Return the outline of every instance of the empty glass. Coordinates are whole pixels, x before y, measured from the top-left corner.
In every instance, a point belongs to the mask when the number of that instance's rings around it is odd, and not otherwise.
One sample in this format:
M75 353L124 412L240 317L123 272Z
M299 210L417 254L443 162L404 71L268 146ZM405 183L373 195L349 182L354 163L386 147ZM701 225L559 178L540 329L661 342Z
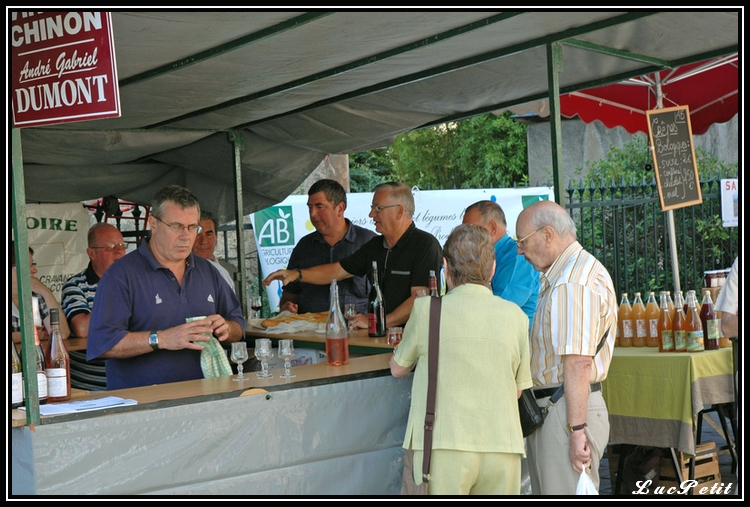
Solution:
M279 341L278 357L284 360L284 366L285 370L284 374L280 375L281 378L289 378L296 377L296 375L291 373L290 369L291 365L291 361L295 356L293 340L289 339L283 339Z
M356 304L348 303L345 306L345 317L348 322L348 332L350 333L354 332L353 322L357 315L357 311Z
M231 358L233 362L237 364L238 375L232 380L239 381L250 379L243 375L243 364L248 358L248 354L247 347L245 342L233 342L231 350Z
M255 356L259 361L260 359L262 371L257 373L257 377L260 379L272 378L274 376L268 372L268 362L273 356L273 352L271 340L267 338L260 338L255 340Z

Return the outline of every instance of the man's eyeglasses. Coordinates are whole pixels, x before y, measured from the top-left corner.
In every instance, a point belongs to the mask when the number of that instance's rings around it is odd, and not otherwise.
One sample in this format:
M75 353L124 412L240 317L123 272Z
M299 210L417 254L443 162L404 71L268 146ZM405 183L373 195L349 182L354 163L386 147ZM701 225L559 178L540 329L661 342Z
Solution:
M374 212L377 214L381 212L382 210L393 207L400 206L400 204L392 204L394 205L379 206L375 206L371 205L370 207L372 212Z
M127 243L121 242L123 243L112 244L114 243L108 243L102 246L98 246L92 247L89 248L96 249L103 249L108 252L113 252L117 249L119 248L123 249L127 249Z
M543 227L538 229L521 239L520 240L516 240L515 242L519 248L522 247L524 242L529 238L535 234L543 229Z
M158 220L167 226L173 231L177 233L182 233L186 229L191 233L200 234L203 228L198 224L191 224L186 226L182 224L178 223L168 223L164 221L158 217L153 216Z

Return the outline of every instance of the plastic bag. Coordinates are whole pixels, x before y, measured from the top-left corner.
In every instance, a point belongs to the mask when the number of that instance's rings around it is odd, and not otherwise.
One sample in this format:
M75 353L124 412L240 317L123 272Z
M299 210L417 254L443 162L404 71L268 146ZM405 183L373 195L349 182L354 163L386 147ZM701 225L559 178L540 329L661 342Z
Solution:
M585 466L581 473L576 489L576 495L598 495L598 492L592 480L587 471Z

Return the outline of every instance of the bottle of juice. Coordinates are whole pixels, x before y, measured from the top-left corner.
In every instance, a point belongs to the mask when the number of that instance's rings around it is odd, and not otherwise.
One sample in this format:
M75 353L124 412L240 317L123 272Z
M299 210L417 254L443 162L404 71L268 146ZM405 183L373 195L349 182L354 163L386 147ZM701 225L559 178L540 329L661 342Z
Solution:
M633 327L632 314L632 310L627 293L623 293L620 305L618 311L618 330L620 333L620 347L632 347L634 330Z
M687 352L698 352L705 351L703 329L697 304L696 294L694 290L690 290L687 295L686 302L688 309L686 316L686 326Z
M703 292L703 298L700 313L704 337L705 350L717 350L720 346L720 322L715 312L710 289L704 287Z
M658 330L658 322L660 314L660 309L655 297L655 294L652 290L649 294L648 300L646 306L646 314L647 330L648 332L646 342L646 346L651 347L658 347L660 342Z
M672 299L670 291L666 291L667 297L667 302L670 313L670 317L674 320L675 310L675 305Z
M633 347L642 347L646 345L646 340L648 335L648 331L646 317L646 308L642 300L640 292L636 292L635 295L632 307L632 314L633 326L635 331L632 344Z
M686 318L684 310L684 303L681 291L677 291L675 295L675 299L674 303L675 307L674 314L672 321L675 348L675 352L684 352L687 350L686 325Z
M668 294L665 292L661 292L660 299L660 314L657 327L660 339L659 342L659 352L674 352L673 326L667 299Z

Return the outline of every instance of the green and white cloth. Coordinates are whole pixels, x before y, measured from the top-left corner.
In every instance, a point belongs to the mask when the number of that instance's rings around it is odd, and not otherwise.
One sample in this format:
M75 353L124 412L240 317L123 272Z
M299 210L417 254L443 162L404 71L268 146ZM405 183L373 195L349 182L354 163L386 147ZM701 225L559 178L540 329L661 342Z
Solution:
M202 342L204 347L201 353L200 362L203 373L205 378L219 377L232 375L232 369L226 354L223 348L217 338L213 336L207 342Z

